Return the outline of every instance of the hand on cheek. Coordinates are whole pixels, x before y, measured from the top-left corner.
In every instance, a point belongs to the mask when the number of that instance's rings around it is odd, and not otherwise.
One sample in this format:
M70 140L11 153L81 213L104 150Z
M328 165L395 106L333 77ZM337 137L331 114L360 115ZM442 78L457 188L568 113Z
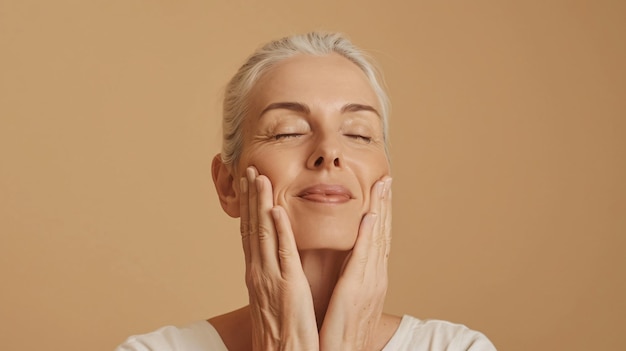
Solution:
M319 340L310 288L302 267L289 220L283 208L273 205L273 195L272 184L266 176L260 175L254 167L247 167L246 176L240 179L240 208L241 220L240 227L246 264L246 284L248 289L252 324L252 342L253 350L285 349L304 350L319 350Z
M320 333L320 346L322 350L364 350L372 347L371 336L375 334L381 316L387 288L388 275L387 271L391 237L391 178L386 176L374 184L371 190L370 205L369 212L363 216L354 248L348 257L341 275L333 292Z

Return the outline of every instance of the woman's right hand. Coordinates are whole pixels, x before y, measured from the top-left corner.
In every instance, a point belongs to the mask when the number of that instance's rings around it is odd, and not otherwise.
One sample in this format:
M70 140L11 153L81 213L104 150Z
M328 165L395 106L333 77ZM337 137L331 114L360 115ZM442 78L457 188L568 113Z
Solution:
M254 167L247 167L246 176L241 178L240 187L240 211L241 219L240 228L246 264L246 283L248 290L252 323L252 347L253 351L268 350L319 350L319 339L310 287L303 271L289 219L283 208L273 205L273 192L271 182L266 176L260 175Z

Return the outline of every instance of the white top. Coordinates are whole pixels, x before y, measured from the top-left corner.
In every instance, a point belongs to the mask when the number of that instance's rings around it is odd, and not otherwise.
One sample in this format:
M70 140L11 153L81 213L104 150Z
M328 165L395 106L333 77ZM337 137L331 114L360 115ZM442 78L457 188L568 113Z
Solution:
M421 320L404 314L397 330L382 351L495 351L496 349L486 336L481 333L470 329L463 325L437 320ZM167 326L150 333L129 337L124 343L117 347L114 351L168 351L172 350L189 351L228 351L220 336L214 327L206 321L200 321L181 327Z

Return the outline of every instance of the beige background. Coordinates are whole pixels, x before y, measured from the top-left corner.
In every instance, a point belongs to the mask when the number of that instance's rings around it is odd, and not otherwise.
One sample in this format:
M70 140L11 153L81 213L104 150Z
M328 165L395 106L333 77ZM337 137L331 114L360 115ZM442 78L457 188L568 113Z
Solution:
M221 89L247 54L264 41L287 34L319 29L345 31L357 44L372 52L384 69L393 105L391 126L394 181L394 241L387 311L455 321L485 332L501 350L626 350L626 70L626 9L623 1L392 1L383 2L331 1L147 1L49 1L1 0L0 7L0 348L8 350L110 350L130 334L146 332L158 327L201 319L244 305L246 298L237 223L222 213L214 194L208 165L218 146Z

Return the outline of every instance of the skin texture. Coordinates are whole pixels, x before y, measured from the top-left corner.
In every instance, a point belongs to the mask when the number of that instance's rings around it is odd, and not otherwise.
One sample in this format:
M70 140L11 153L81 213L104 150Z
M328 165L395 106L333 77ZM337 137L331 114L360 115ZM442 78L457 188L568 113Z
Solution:
M383 140L377 99L365 76L356 65L336 54L324 56L297 56L283 61L264 74L252 90L248 117L244 123L244 143L241 157L236 165L223 165L218 154L213 163L213 177L222 206L229 215L240 218L242 241L246 262L246 281L250 303L250 307L211 320L230 349L277 350L374 350L382 348L397 326L398 318L383 315L382 311L387 285L387 266L391 236L391 180ZM250 340L244 341L231 338L236 320L249 328Z

